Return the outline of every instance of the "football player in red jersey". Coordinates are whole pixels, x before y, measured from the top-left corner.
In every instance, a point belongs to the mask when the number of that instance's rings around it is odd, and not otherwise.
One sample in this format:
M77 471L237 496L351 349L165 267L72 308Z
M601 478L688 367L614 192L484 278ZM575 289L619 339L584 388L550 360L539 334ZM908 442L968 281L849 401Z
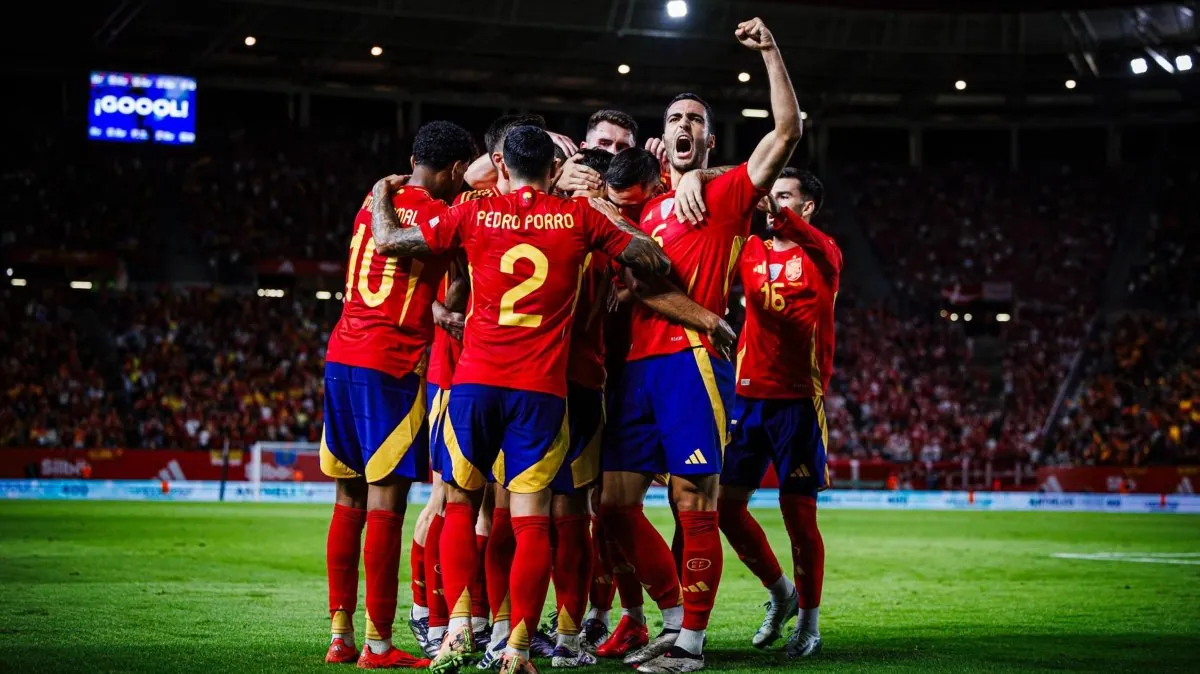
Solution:
M638 577L663 612L664 630L645 646L627 655L625 661L644 672L694 672L704 668L703 643L721 573L722 557L717 510L718 479L728 429L727 414L734 394L734 368L705 337L635 304L633 316L633 340L606 439L602 508L605 527L628 557L638 559ZM752 211L788 161L802 133L800 109L784 63L771 34L760 19L740 23L734 34L741 44L762 54L768 73L775 128L761 140L748 161L703 186L703 196L710 209L703 227L695 227L676 213L674 192L648 203L640 227L662 244L673 265L672 276L696 302L718 315L725 314L731 277L749 230ZM672 101L664 115L664 140L668 149L674 186L686 172L705 167L714 142L712 109L694 94L682 94ZM641 502L655 473L669 472L683 532L683 571L681 580L669 548L642 512ZM695 412L711 408L712 418L706 423ZM652 283L643 294L655 291Z
M555 550L553 578L557 601L557 643L552 653L552 667L574 667L595 663L595 657L583 649L581 633L591 580L592 544L588 515L589 489L599 477L601 438L604 425L606 368L604 325L612 283L612 263L606 255L598 251L592 254L580 286L567 368L569 448L562 466L551 484ZM721 318L698 305L676 288L650 298L651 307L675 321L712 336L717 343L726 344L732 340L733 331ZM612 154L601 149L590 148L579 151L574 160L607 177L611 165L617 163ZM609 191L603 189L592 191L579 190L572 196L577 200L606 199ZM655 159L643 150L631 149L647 156L652 166ZM613 178L623 183L619 171ZM642 591L637 585L638 600Z
M396 610L402 527L409 486L426 475L428 455L424 437L426 352L433 335L432 304L446 258L396 259L381 245L380 232L371 222L372 205L390 211L406 228L442 213L462 183L462 177L476 150L468 132L449 122L433 122L421 128L414 141L412 178L392 195L369 195L357 217L351 242L342 315L330 336L325 362L325 420L320 449L322 471L336 480L336 502L327 542L327 559L332 638L326 661L343 662L355 659L352 618L356 606L360 540L365 523L367 540L361 545L366 568L367 644L358 660L361 668L414 667L428 664L392 646L392 626Z
M595 553L589 611L584 622L585 639L599 657L622 657L629 649L642 646L650 640L643 610L643 590L633 571L635 567L627 560L604 530L600 504L600 486L598 482L592 493L593 527ZM659 162L650 152L631 147L615 156L604 175L607 197L630 221L639 222L645 204L661 192ZM609 295L609 313L605 330L606 408L612 408L611 399L624 366L630 339L631 306L629 302L630 293L617 278ZM609 635L610 615L615 595L620 592L622 615L616 629Z
M832 373L834 346L834 307L842 264L840 248L826 235L806 221L819 209L824 197L823 185L810 173L788 168L782 173L764 202L769 208L768 222L775 236L767 242L752 236L743 251L738 270L746 293L746 319L739 342L737 365L737 393L731 419L731 439L721 477L720 526L736 553L771 593L765 619L752 640L753 647L765 648L778 639L786 622L799 611L799 621L786 650L791 657L813 656L821 650L818 615L824 567L824 548L816 517L816 493L828 485L826 458L828 435L823 400ZM780 478L780 507L793 552L795 582L784 575L763 531L746 507L772 461Z
M612 210L606 215L580 203L547 195L554 173L554 143L544 130L523 125L508 132L499 168L515 190L508 195L468 202L420 224L420 231L400 227L394 212L381 206L374 209L374 227L387 233L379 245L398 255L439 255L461 248L468 254L472 291L461 358L456 368L443 436L452 461L442 470L447 492L446 518L441 541L446 598L452 607L450 628L431 667L437 671L455 670L473 649L469 619L469 582L476 565L473 524L488 470L509 490L516 551L510 577L512 628L501 670L508 673L536 671L528 655L529 639L536 626L550 581L550 486L568 450L566 409L568 346L577 298L589 251L599 250L649 277L669 271L669 262L655 243ZM381 180L375 194L385 195L389 186Z
M440 472L448 459L442 431L455 365L461 351L461 319L469 294L465 260L455 260L438 293L444 304L434 303L435 316L446 322L447 329L436 330L430 352L428 384L431 465L433 472L431 496L418 519L413 540L414 557L419 553L425 558L423 568L413 570L422 572L422 587L414 574L414 598L423 586L428 608L422 610L415 600L410 617L410 629L427 654L432 656L439 648L449 622L449 612L443 592L438 541L443 527L445 498ZM477 545L488 552L489 564L479 566L472 590L472 621L477 643L482 647L488 641L487 621L489 605L502 644L508 630L507 574L494 572L487 581L486 569L494 564L505 570L510 568L513 542L506 495L497 491L498 503L494 503L490 490L481 508L476 526ZM541 115L504 115L489 126L484 139L489 161L496 165L500 160L503 140L508 130L520 125L545 126ZM458 194L455 205L471 200L502 195L509 189L507 178L500 178L493 187Z

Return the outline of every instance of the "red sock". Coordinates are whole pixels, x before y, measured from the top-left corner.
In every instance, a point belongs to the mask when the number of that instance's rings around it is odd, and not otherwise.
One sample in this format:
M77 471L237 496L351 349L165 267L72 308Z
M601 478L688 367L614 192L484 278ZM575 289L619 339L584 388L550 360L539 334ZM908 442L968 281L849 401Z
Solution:
M616 588L614 583L611 556L607 550L608 544L601 518L597 516L592 516L593 553L592 574L589 592L589 601L592 607L599 611L608 611L612 609Z
M650 596L660 608L673 608L682 602L680 583L671 553L663 538L645 516L641 505L605 508L603 515L606 531L625 558L637 560L637 578L647 589Z
M359 556L362 545L362 533L366 520L367 514L365 510L335 504L327 539L327 571L329 595L329 607L331 618L337 610L345 611L348 617L352 617L357 609Z
M684 511L679 514L684 540L684 569L682 581L684 596L683 629L700 630L706 629L713 607L723 567L723 554L718 523L718 512L709 512Z
M671 551L677 574L681 579L683 575L683 564L685 548L685 542L683 528L681 524L679 514L675 512L675 526L671 546Z
M486 580L487 576L487 568L486 563L477 564L477 569L470 587L471 595L471 617L486 619L489 615L489 606ZM477 560L485 560L489 536L477 534L475 539Z
M815 499L810 497L784 494L780 498L780 507L793 549L794 579L798 591L800 608L816 608L820 605L823 581L825 551L822 538L817 523L817 505Z
M419 544L414 538L411 548L410 559L411 588L414 606L428 607L425 591L426 587L425 580L425 561L424 546Z
M720 500L718 508L720 529L740 559L762 583L765 587L769 586L782 576L782 571L778 561L768 542L764 531L748 510L746 501L732 500Z
M593 559L593 544L589 529L589 518L585 515L555 517L553 521L557 543L554 553L553 576L558 612L558 632L569 635L579 634L587 606L589 585L591 578L591 566Z
M643 589L633 567L618 550L614 558L614 580L620 599L622 608L627 609L644 606Z
M513 557L515 550L515 540L509 508L493 508L491 534L488 538L488 544L486 554L486 584L488 600L494 621L506 620L510 619L510 594L509 579L513 564Z
M403 514L385 510L372 510L367 513L367 524L363 555L366 574L366 604L371 623L382 639L390 639L396 612L399 580L398 576L402 545Z
M441 537L441 565L443 577L445 599L450 619L461 618L470 619L470 597L469 586L477 565L474 534L475 512L469 504L448 504L446 507L445 520Z
M512 529L516 544L510 575L509 585L511 594L511 618L512 630L508 642L510 648L527 651L531 637L536 632L549 586L552 563L550 543L550 518L546 516L511 517Z
M426 538L425 570L426 586L426 597L428 602L430 627L447 627L449 618L449 612L445 598L443 576L441 569L441 538L444 527L444 516L438 513L431 521Z

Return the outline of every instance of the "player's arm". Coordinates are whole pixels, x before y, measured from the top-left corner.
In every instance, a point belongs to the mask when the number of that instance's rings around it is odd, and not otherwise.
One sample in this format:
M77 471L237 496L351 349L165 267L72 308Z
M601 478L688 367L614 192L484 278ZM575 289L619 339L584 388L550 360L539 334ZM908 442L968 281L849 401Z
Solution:
M683 175L676 189L674 211L677 218L692 224L697 224L703 221L708 212L707 208L704 202L704 185L714 179L736 168L736 166L723 166L710 168L696 169L688 172Z
M605 217L597 219L601 229L609 223L617 230L631 237L622 250L606 250L610 255L624 266L631 268L646 276L663 275L669 273L671 264L669 259L657 243L627 220L614 205L606 200L593 198L589 200L591 207ZM607 238L602 233L597 238L602 242Z
M485 153L471 163L464 177L464 181L474 190L480 190L492 188L496 185L498 178L498 172L491 159L491 155Z
M763 201L767 211L774 216L774 225L772 232L779 237L796 243L807 253L824 275L831 278L839 277L843 264L842 252L833 239L788 208L781 208L769 194Z
M461 273L462 266L456 262L451 264L450 273L450 282L447 288L444 302L434 301L432 309L434 324L444 330L456 339L462 341L465 324L464 312L469 288L469 283L465 274Z
M756 18L738 25L735 35L740 43L748 48L762 53L767 71L770 89L772 114L776 127L761 140L748 161L748 174L752 184L761 189L769 189L790 158L801 137L803 130L800 107L784 61L771 33L760 18Z
M386 178L376 183L372 193L372 233L378 253L388 257L418 257L434 254L442 254L458 246L456 216L466 205L442 211L429 221L418 221L415 226L404 227L392 203L392 195L397 187ZM440 220L448 221L438 229L436 223Z
M729 359L736 344L737 335L724 319L696 303L672 282L663 277L650 277L639 275L631 269L624 269L626 287L634 288L633 294L641 303L672 321L707 335L713 345L724 358Z

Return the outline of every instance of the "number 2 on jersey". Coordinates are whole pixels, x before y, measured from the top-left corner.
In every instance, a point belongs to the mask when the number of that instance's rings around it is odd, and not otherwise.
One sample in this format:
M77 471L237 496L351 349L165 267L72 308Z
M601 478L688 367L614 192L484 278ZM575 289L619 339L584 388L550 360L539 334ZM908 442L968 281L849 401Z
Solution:
M540 288L546 282L549 263L544 253L532 245L524 243L513 247L504 253L501 259L501 271L506 274L514 274L516 262L523 259L532 262L534 267L533 274L503 294L501 301L498 321L500 325L534 328L540 325L543 317L539 314L528 314L515 311L515 304Z

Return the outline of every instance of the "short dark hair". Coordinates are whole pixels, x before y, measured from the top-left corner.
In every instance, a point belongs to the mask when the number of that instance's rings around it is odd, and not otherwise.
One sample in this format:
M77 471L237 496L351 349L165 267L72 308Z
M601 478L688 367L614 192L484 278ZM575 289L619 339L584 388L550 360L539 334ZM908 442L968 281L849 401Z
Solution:
M814 201L814 213L819 212L823 204L824 196L824 187L820 180L812 173L806 170L800 170L793 167L785 167L779 175L779 179L796 179L799 183L799 188L802 195L808 199Z
M676 95L669 103L664 110L663 117L664 128L666 125L668 112L675 103L684 100L692 100L701 104L705 108L706 127L711 130L712 126L715 122L715 115L711 106L706 101L696 94L687 92Z
M592 114L589 119L587 124L586 131L590 132L602 122L607 122L626 130L636 139L638 132L638 125L634 118L626 113L612 109L602 109Z
M505 137L503 145L504 163L514 176L527 180L538 179L549 173L553 165L555 144L547 132L538 126L523 125L511 129Z
M489 153L500 151L508 131L517 126L532 126L543 129L547 126L543 116L535 114L525 114L521 115L503 115L492 122L485 134L485 151Z
M429 167L437 171L443 170L458 161L471 162L476 155L476 146L469 132L458 125L447 121L433 121L422 126L416 134L413 145L413 157L416 164Z
M634 147L626 149L614 156L608 169L605 173L605 180L611 186L618 189L624 189L640 185L659 182L661 173L659 160L654 154L646 150Z
M576 155L580 157L578 163L594 170L602 176L606 174L614 159L614 155L607 151L594 148L586 148L578 151Z

